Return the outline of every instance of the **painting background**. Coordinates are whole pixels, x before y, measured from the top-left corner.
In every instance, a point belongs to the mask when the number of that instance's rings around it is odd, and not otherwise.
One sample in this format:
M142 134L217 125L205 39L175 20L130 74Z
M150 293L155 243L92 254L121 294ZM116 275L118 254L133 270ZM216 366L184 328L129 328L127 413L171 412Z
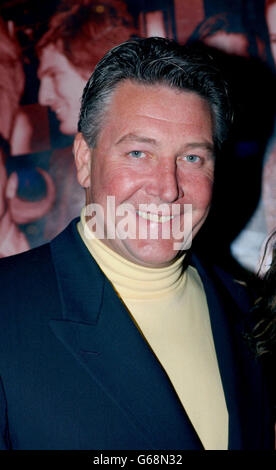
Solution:
M140 37L158 35L173 38L183 44L192 40L205 40L209 46L224 50L218 56L223 68L233 87L233 102L236 108L236 119L230 141L218 165L213 209L208 222L196 242L196 247L204 256L209 257L237 273L242 269L253 271L257 270L262 245L268 234L276 223L275 212L270 217L270 226L267 221L265 204L262 195L263 164L273 150L273 135L275 96L274 68L265 18L265 0L126 0L127 7ZM16 194L19 209L13 220L17 228L26 237L28 248L35 247L53 238L78 214L84 202L83 194L78 193L72 200L74 163L71 148L74 137L63 134L59 128L59 122L54 112L38 103L39 79L37 74L39 62L36 51L36 45L48 28L50 17L67 2L54 0L3 0L0 6L0 16L4 21L10 34L18 41L21 49L25 83L18 112L22 121L18 118L16 130L13 134L9 153L4 160L8 177L16 173L18 183ZM213 33L204 38L205 31L223 15L227 18L228 29L224 35ZM6 248L9 244L4 230L0 231L0 256L5 256L22 251L20 244L15 242L1 252L1 241ZM24 217L24 211L28 214L29 203L43 204L52 190L49 207L33 217ZM233 35L245 38L247 45L245 49L232 43ZM83 3L101 5L101 1L83 0ZM0 121L5 119L6 109L1 106ZM276 204L273 198L267 204L267 212ZM80 3L68 0L68 8ZM3 194L5 183L0 179ZM11 207L6 201L6 211Z

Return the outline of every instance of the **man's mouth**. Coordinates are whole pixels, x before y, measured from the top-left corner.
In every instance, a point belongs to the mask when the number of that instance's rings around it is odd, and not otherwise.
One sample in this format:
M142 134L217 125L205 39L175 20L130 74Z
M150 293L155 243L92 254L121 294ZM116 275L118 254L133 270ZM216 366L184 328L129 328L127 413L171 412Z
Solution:
M163 223L168 222L168 221L173 219L174 217L174 215L160 215L148 212L146 212L138 210L137 213L139 216L146 220L153 221L151 222Z

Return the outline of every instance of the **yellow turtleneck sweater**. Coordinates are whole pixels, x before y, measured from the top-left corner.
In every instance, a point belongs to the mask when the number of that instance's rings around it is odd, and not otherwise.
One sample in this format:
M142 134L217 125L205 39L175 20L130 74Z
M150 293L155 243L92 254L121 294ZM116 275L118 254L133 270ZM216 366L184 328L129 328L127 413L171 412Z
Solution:
M82 239L95 260L112 284L124 303L133 319L167 374L205 449L226 450L228 445L228 415L213 340L206 297L202 283L196 269L190 266L183 272L182 267L184 255L167 267L163 268L149 268L138 265L125 259L89 233L89 239L84 235L88 229L85 220L85 211L82 209L81 220L78 224L78 230Z

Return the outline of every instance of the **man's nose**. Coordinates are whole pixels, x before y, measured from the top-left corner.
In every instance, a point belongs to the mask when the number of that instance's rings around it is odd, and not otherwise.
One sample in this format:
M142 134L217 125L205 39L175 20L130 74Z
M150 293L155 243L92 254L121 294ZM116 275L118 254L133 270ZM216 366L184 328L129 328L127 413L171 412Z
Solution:
M38 96L38 103L44 106L50 106L53 101L53 91L51 83L51 80L47 77L42 77L40 81L40 84Z
M183 190L179 184L178 177L177 168L176 164L164 164L160 163L160 166L156 172L155 172L147 186L147 190L148 194L158 197L161 202L172 203L178 199L183 196Z

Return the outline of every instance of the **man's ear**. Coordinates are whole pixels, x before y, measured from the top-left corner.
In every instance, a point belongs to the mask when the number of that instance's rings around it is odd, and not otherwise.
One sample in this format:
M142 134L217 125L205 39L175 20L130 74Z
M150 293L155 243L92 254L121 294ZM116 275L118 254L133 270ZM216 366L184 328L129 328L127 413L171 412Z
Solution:
M75 161L77 172L77 177L78 181L82 187L86 188L90 188L90 176L91 162L92 150L88 146L81 132L77 134L74 140L73 149Z

